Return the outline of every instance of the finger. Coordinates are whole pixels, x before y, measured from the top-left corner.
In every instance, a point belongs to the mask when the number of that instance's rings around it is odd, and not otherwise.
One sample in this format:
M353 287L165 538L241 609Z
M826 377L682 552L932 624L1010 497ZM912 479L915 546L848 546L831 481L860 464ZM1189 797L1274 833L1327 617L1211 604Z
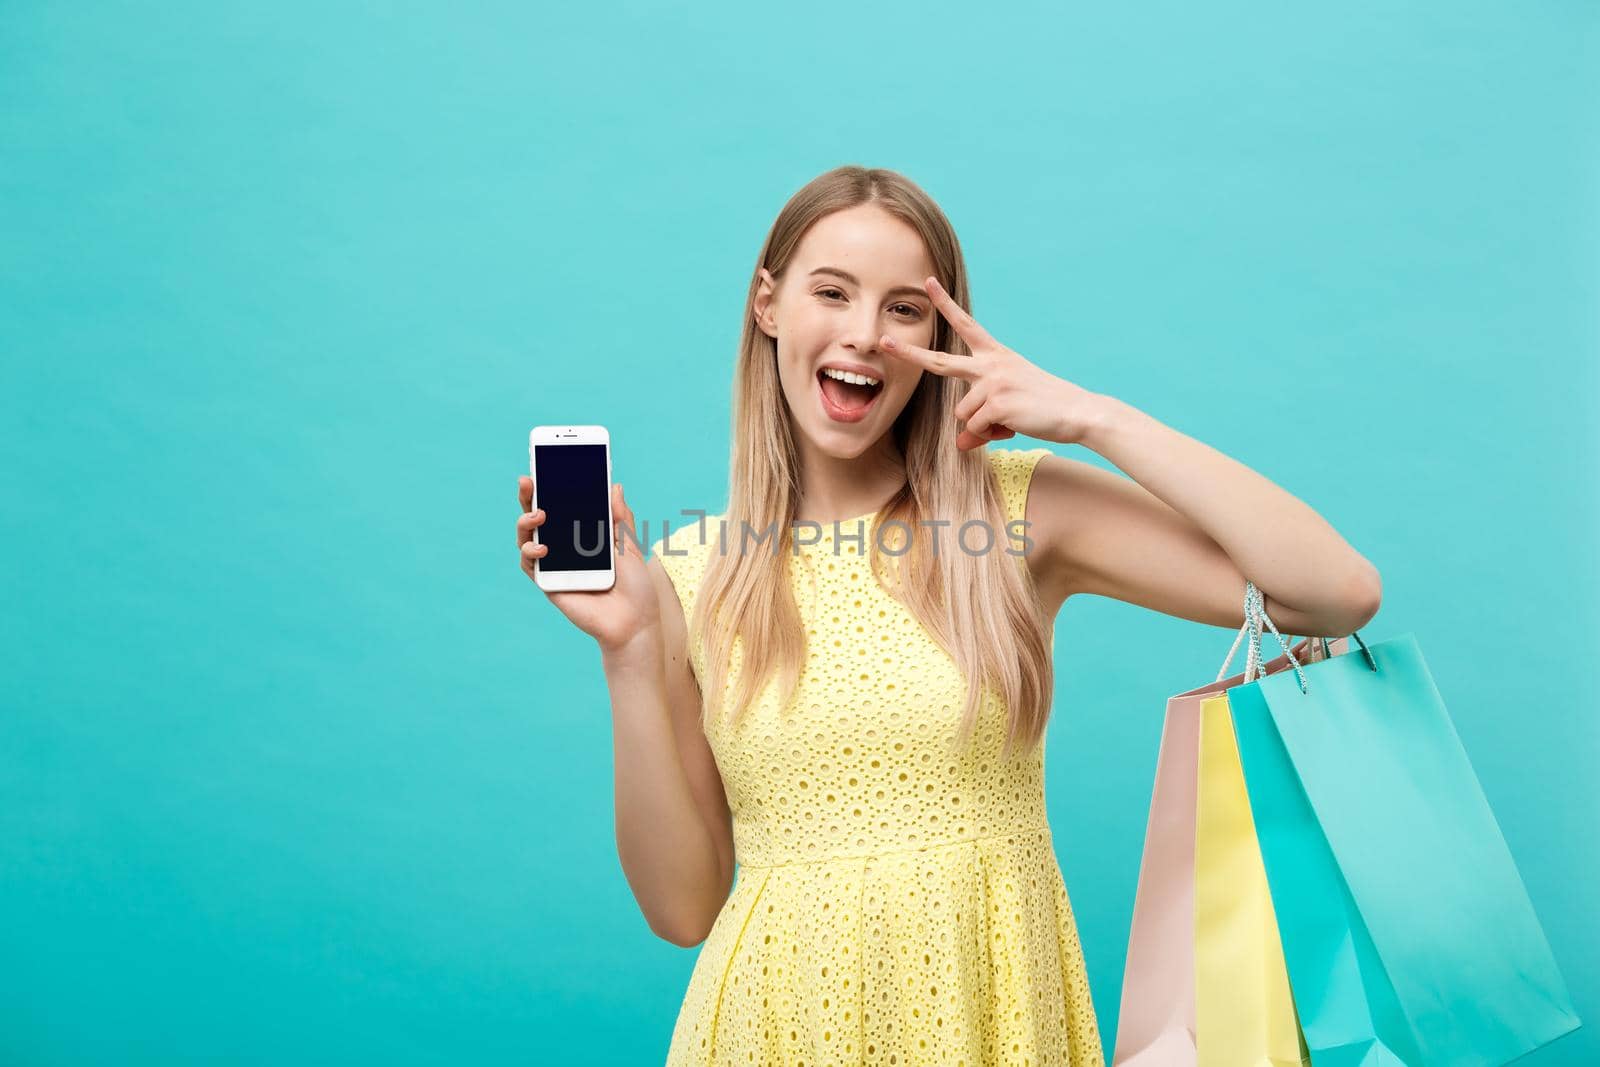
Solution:
M635 538L633 514L624 497L622 484L616 482L612 487L614 526L614 541L618 555L623 554L627 540ZM627 539L622 536L624 529L627 533Z
M634 516L625 498L622 483L615 483L613 487L613 510L616 522L620 525L625 524L631 528L634 522Z
M533 490L533 481L531 477L524 475L519 478L518 495L523 511L527 512L531 509Z
M983 404L966 420L965 427L968 432L987 438L989 429L994 423L998 414L993 404Z
M964 429L959 432L956 444L958 450L965 451L982 447L991 441L998 440L1014 436L1014 430L997 425L989 430L987 434L976 434Z
M947 292L936 277L930 276L925 280L924 285L939 311L956 332L974 348L991 340L990 336L977 322L974 317L959 305Z
M987 392L983 383L979 382L970 387L966 395L959 400L954 409L954 415L959 422L966 422L984 404L987 398Z
M971 357L935 351L904 343L885 336L880 341L880 348L897 358L943 376L959 378L965 380L976 380L978 371Z
M549 546L545 544L537 544L531 541L527 541L519 546L519 556L521 568L530 578L535 577L535 565L537 561L547 556L549 551Z
M983 405L965 422L966 431L987 440L995 440L1014 436L1014 432L1000 420L1006 417L1001 405L990 402Z
M1002 424L994 423L982 431L981 436L987 441L992 441L1004 439L1014 436L1015 432L1004 426Z
M526 513L517 520L517 541L520 546L531 539L536 528L544 523L546 515L543 509L534 509L533 511Z

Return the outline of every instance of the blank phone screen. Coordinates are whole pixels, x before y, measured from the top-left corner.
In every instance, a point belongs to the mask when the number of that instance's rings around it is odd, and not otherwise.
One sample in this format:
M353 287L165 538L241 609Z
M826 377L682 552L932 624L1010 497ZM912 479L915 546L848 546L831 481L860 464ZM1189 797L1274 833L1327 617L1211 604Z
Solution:
M608 483L606 446L595 444L534 445L534 476L537 504L547 515L538 530L538 542L549 547L546 555L538 560L539 569L551 571L582 571L609 570L612 566L612 538L608 520Z

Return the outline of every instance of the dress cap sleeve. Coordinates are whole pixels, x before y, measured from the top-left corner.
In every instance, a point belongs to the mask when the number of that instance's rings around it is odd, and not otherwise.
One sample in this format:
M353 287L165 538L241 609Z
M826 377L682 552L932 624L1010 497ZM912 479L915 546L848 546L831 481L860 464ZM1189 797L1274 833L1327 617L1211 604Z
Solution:
M1035 469L1042 457L1053 454L1049 448L1039 447L1031 449L987 448L990 463L995 472L1004 503L1007 522L1024 518L1027 492Z

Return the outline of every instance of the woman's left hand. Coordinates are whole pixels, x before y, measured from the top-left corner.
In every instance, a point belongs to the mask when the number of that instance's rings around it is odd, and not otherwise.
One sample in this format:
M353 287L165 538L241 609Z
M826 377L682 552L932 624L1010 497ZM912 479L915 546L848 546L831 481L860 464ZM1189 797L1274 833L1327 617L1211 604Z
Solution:
M964 451L1019 434L1065 444L1078 443L1083 438L1105 398L1051 374L995 340L930 276L923 283L936 307L971 350L971 357L930 350L883 336L879 345L889 354L931 372L969 381L969 390L956 406L955 416L966 425L958 436L957 447Z

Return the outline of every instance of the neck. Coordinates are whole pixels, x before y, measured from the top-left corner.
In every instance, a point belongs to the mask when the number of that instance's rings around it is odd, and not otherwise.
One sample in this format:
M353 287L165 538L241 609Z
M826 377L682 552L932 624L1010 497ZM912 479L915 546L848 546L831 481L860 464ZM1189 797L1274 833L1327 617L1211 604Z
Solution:
M799 446L801 499L797 519L825 524L872 512L881 506L906 483L905 458L887 432L881 439L860 456L849 458L830 456L803 438Z

